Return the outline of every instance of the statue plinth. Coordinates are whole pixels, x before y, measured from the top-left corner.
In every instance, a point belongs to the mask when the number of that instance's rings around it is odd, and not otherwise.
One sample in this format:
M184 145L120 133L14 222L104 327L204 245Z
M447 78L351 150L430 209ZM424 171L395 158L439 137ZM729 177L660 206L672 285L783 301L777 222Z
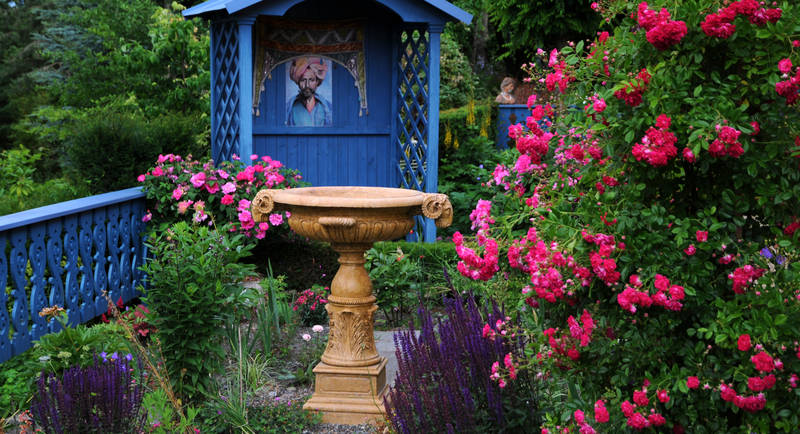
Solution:
M384 418L383 397L386 391L386 359L379 356L374 343L374 314L378 307L372 294L372 285L365 267L364 254L375 242L400 238L414 227L414 216L421 214L436 221L437 227L448 227L452 221L452 207L446 195L428 194L413 190L373 187L310 187L284 190L261 190L252 201L252 214L256 222L266 222L271 212L290 211L288 223L295 232L306 237L328 242L339 255L340 266L333 280L326 308L329 316L330 332L327 346L319 364L314 369L316 377L314 394L303 408L322 413L324 423L358 424Z

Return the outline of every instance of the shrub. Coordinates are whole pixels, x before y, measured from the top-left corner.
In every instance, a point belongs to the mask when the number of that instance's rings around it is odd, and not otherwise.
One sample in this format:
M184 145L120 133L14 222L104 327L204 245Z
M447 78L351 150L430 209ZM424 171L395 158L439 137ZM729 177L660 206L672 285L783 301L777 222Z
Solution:
M111 359L100 361L96 359L92 366L85 368L78 366L67 369L60 378L51 373L43 372L37 383L38 393L32 402L31 411L36 424L46 433L76 432L139 433L143 429L145 414L141 409L143 393L141 382L137 382L132 374L134 370L129 363L133 356L121 357L115 353Z
M0 195L14 198L0 203L0 215L5 215L90 195L88 188L83 181L70 182L64 178L55 178L42 181L37 181L36 162L42 157L40 152L33 153L28 149L21 146L16 149L3 150L0 154Z
M500 365L513 368L516 362L524 357L522 340L511 333L513 325L496 305L485 306L480 310L471 294L465 300L453 290L454 298L446 301L446 318L435 324L431 313L421 306L417 314L422 327L417 334L413 328L394 334L399 373L385 400L387 413L395 430L400 433L427 432L538 432L537 403L531 373L521 372L509 383L494 374Z
M329 286L323 287L320 285L313 285L312 287L299 293L293 304L292 308L298 315L301 325L308 327L315 325L320 325L327 324L328 320L326 307L327 302L327 298L330 292Z
M439 191L449 196L454 209L454 220L450 227L441 231L442 235L450 235L456 231L466 231L470 224L468 216L475 202L482 192L481 184L491 180L491 168L501 161L502 152L494 144L494 130L496 122L490 119L497 117L489 113L496 113L496 105L485 106L486 111L482 112L479 105L472 109L468 107L462 112L453 112L452 123L446 121L445 146L440 159L439 176ZM468 118L485 119L481 121L465 121L459 117L462 113ZM463 121L465 126L453 128L451 134L449 125L461 125ZM477 114L469 116L470 110ZM447 143L451 143L451 147L447 149Z
M792 432L799 424L797 331L800 321L797 213L800 197L797 150L800 115L794 104L798 94L795 41L798 5L785 1L766 5L742 0L726 4L708 1L632 3L621 1L600 2L598 7L608 21L620 24L590 43L581 42L543 55L547 70L532 69L532 79L559 93L552 105L534 103L526 125L511 126L508 134L515 140L517 155L495 169L489 201L480 201L470 218L477 231L474 241L454 235L461 273L472 278L510 286L531 338L527 367L551 378L549 396L568 396L542 403L549 413L548 430L557 425L589 431L589 423L611 432L652 427L680 432ZM545 119L547 130L535 124Z
M23 409L27 407L35 392L35 378L41 371L38 364L32 360L32 351L29 350L2 363L0 371L0 420L4 420Z
M148 214L147 218L155 217L155 223L171 223L182 220L210 224L209 215L223 223L232 223L231 229L250 237L262 239L271 225L276 227L284 222L284 215L277 213L270 215L270 223L264 222L256 225L250 212L250 202L262 188L287 188L299 185L299 173L284 168L280 162L265 156L259 160L257 155L250 156L253 164L249 166L237 159L223 162L215 167L212 160L202 162L172 154L158 156L156 166L138 177L151 203L152 214Z
M148 287L140 289L145 293L145 301L153 313L152 323L157 329L156 335L160 342L168 373L176 393L190 400L198 398L209 390L211 374L218 371L223 354L220 339L224 334L225 315L232 315L233 306L240 302L241 291L240 284L245 277L252 276L252 265L240 263L240 259L248 255L252 246L243 243L244 235L231 235L229 225L218 229L205 226L190 226L183 221L171 226L147 243L153 255L142 268L148 275Z
M202 432L215 433L242 432L263 433L267 434L294 433L307 431L311 427L321 422L321 415L303 409L301 403L289 401L284 402L277 401L268 403L262 407L251 404L247 404L247 412L248 416L246 430L242 431L242 426L237 426L232 423L231 416L222 408L216 410L211 408L205 414Z
M66 145L66 155L68 159L66 170L71 177L87 179L93 193L100 193L118 190L134 186L136 182L136 176L147 168L150 161L161 152L160 146L149 139L147 132L147 121L139 115L120 113L104 113L100 116L90 117L81 122L76 122Z
M421 293L424 303L428 306L440 303L445 292L449 291L449 286L443 275L443 270L454 271L458 261L453 243L447 242L424 243L400 241L393 242L379 242L374 244L372 250L378 255L372 255L373 259L383 255L396 255L401 254L405 257L418 263L420 269L418 274L404 276L408 280L419 283ZM372 276L374 287L384 286L388 285L382 282L380 276ZM414 303L418 302L414 293Z
M465 105L470 99L474 98L478 79L473 71L468 59L459 45L448 32L443 32L441 39L441 57L440 62L441 66L440 109L448 109Z
M418 257L408 256L399 247L396 251L383 253L372 248L366 252L366 264L373 287L373 292L377 299L377 304L383 313L389 326L397 326L402 324L404 317L422 297L423 277Z
M116 352L126 352L129 348L122 329L115 324L97 324L91 327L81 324L71 328L66 312L60 307L45 308L39 315L53 317L60 325L62 329L58 332L44 335L39 340L35 341L32 356L38 363L38 370L44 369L50 372L57 374L73 366L86 367L94 363L96 354L103 352L111 353Z
M267 274L267 263L271 264L275 275L285 276L287 290L298 293L315 285L329 286L339 266L337 253L326 243L302 237L293 232L285 231L275 231L270 237L266 237L258 243L254 249L252 258L258 268L259 273Z

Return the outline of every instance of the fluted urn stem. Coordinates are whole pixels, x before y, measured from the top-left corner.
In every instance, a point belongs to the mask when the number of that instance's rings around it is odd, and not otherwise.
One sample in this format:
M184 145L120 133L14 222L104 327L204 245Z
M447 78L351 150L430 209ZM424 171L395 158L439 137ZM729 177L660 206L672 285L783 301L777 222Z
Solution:
M372 244L360 243L345 244L337 242L331 246L340 254L339 260L340 266L331 284L331 294L326 307L329 317L330 332L327 346L321 360L329 365L350 367L375 365L381 361L376 349L374 339L374 314L378 307L375 303L376 299L372 294L372 285L365 267L364 253L370 248Z

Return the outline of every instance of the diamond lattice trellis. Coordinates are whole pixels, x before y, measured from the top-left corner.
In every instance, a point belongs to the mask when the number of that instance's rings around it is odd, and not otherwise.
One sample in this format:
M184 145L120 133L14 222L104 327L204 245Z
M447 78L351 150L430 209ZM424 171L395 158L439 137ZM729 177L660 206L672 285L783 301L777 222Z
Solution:
M213 24L211 55L213 66L213 74L212 97L213 101L212 120L212 158L217 162L232 159L233 154L239 150L239 131L240 127L239 110L240 91L239 86L239 69L237 27L233 21Z
M430 40L424 27L408 27L400 33L399 73L398 88L397 134L396 143L399 149L397 167L400 173L401 187L422 191L426 190L427 175L429 95L429 56ZM417 224L413 234L418 234L425 223L425 219L417 218ZM413 240L418 237L412 235Z

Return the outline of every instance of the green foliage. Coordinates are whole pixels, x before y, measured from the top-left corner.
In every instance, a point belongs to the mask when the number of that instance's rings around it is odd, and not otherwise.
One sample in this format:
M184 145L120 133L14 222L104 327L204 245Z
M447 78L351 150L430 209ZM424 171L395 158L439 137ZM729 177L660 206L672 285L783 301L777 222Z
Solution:
M492 139L497 119L497 106L490 100L477 101L471 97L462 106L440 111L440 121L439 140L442 156L456 152L465 141L477 135L481 135L487 139L491 133Z
M41 182L36 180L36 171L35 164L41 157L40 153L33 153L28 149L21 146L18 148L5 150L0 153L0 196L7 197L11 199L0 202L0 215L4 215L90 195L88 189L83 183L71 183L63 178L54 178Z
M41 19L37 16L42 7L50 7L51 0L29 0L17 3L12 7L10 2L0 2L0 48L0 82L4 84L0 89L0 149L7 149L13 145L11 125L33 109L41 98L40 94L35 91L35 82L28 77L31 72L43 66L44 62L34 40L34 35L42 31Z
M15 201L20 202L32 193L34 185L33 174L35 170L34 163L41 158L41 154L37 153L32 154L29 150L20 145L18 149L11 149L5 150L0 153L0 195L6 197L13 196Z
M147 136L145 128L146 122L141 118L123 114L108 114L105 116L89 119L84 123L76 123L67 147L68 171L73 176L87 179L93 191L97 193L117 190L134 186L136 182L136 176L147 168L154 157L158 155L161 149L158 145L151 142Z
M453 243L446 242L425 243L398 241L394 242L377 242L368 253L367 258L374 287L390 287L392 279L405 278L418 287L420 292L409 294L412 307L418 304L420 295L425 305L437 304L441 302L442 295L449 290L449 284L445 277L445 268L450 273L454 272L457 260ZM412 264L411 269L402 272L391 270L400 255L404 258L400 262L407 261ZM372 268L375 268L375 276L372 276ZM396 273L403 276L392 276Z
M41 371L39 363L33 355L33 350L31 349L0 364L0 419L5 419L22 410L27 408L29 403L35 392L35 387L34 380Z
M200 410L192 406L184 406L185 414L179 416L172 404L169 400L165 391L161 389L155 389L144 394L142 402L142 407L147 411L147 422L151 433L156 434L167 434L191 432L193 427L197 425L197 420Z
M208 35L207 24L200 20L185 21L178 12L157 7L149 0L118 2L111 0L65 0L70 6L51 13L46 21L48 30L42 35L44 52L50 62L62 65L58 72L59 80L49 81L48 86L60 105L83 108L93 106L105 99L117 96L135 95L148 117L153 118L166 112L205 113L208 109L209 76L208 65Z
M473 71L468 59L465 55L456 41L446 31L441 38L441 56L440 60L441 68L440 95L440 109L443 110L466 105L469 100L474 97L478 79Z
M202 432L215 433L260 433L271 434L304 432L313 426L321 422L321 415L303 409L301 402L271 402L260 408L251 404L247 405L247 416L246 424L241 422L236 424L235 420L241 420L241 416L235 416L225 405L218 408L210 407L203 413Z
M241 344L241 351L245 354L254 354L258 348L265 355L270 356L280 340L293 323L296 315L290 306L282 275L276 278L269 276L260 282L260 288L253 288L247 287L242 291L240 304L233 306L233 314L226 317L226 332L231 349L238 353Z
M323 331L320 327L316 327L311 334L303 334L302 339L306 342L296 349L296 359L300 366L292 373L295 383L302 384L307 384L312 382L314 378L314 374L313 370L320 361L327 344L328 339L327 335L323 336Z
M63 329L58 332L45 335L38 341L34 343L33 355L43 369L57 374L68 368L75 366L86 367L93 365L96 356L104 352L110 354L115 352L122 353L130 352L123 330L117 325L112 323L102 324L97 324L91 327L80 324L73 328L66 325L66 313L62 313L60 318L56 318L62 325Z
M501 153L494 144L497 110L496 104L488 102L482 104L471 103L464 107L441 112L440 123L445 126L440 131L440 141L442 145L439 167L439 191L448 195L454 208L454 220L450 227L440 231L444 235L450 235L456 231L467 231L471 224L468 217L482 191L480 184L488 181L491 177L491 171L496 164L501 161Z
M243 235L230 235L228 225L218 229L204 225L192 227L182 221L171 226L147 243L153 256L143 267L149 278L148 287L144 289L146 302L154 316L152 322L157 329L156 335L161 343L168 374L177 393L190 401L198 399L210 390L211 375L219 370L223 352L220 340L224 332L225 317L232 314L232 308L241 302L241 280L252 275L253 266L241 263L240 259L249 255L251 247L243 242Z
M684 21L689 32L679 42L659 51L636 22L636 4L624 1L601 2L605 19L618 23L607 40L565 47L556 53L568 88L554 100L549 132L555 135L542 152L527 149L525 157L511 153L504 162L509 174L490 186L491 211L476 243L468 242L458 250L463 259L475 259L464 247L489 250L490 240L499 242L498 256L486 254L480 260L499 264L489 283L508 286L510 299L527 325L530 359L528 367L553 378L542 405L549 411L551 426L574 424L573 410L582 409L594 427L613 433L629 429L619 405L645 386L651 404L637 412L654 410L667 418L665 428L701 432L795 432L799 395L791 377L800 369L797 340L800 324L797 212L800 196L796 146L800 112L776 92L776 82L783 80L777 63L786 58L797 64L798 6L793 2L777 2L783 17L760 27L741 15L735 19L736 32L726 40L706 35L699 24L723 3L696 1L650 1L649 8L658 11L667 6L672 19ZM743 410L744 399L759 400L760 391L748 385L750 379L766 377L750 359L761 351L781 361L771 370L777 385L763 391L763 409ZM652 75L638 105L628 105L619 93L643 67ZM722 131L729 131L744 153L716 156L713 148ZM674 134L677 154L655 161L657 132ZM589 313L596 327L588 344L582 347L572 320ZM598 399L604 399L612 420L599 426L587 416ZM516 144L529 147L532 136L545 137L541 131L522 131ZM739 398L727 403L720 394L720 383L728 385ZM746 333L753 340L753 349L738 350L737 339ZM688 389L688 376L696 377L709 388ZM655 397L656 390L665 390L672 398L663 404ZM515 170L540 157L546 165ZM588 55L597 49L610 52L609 59ZM633 291L643 292L635 306L628 304ZM533 81L554 73L535 69ZM667 293L673 298L669 304L657 302ZM599 110L593 100L603 99L607 106ZM695 157L681 156L684 148ZM697 231L709 232L706 241Z
M395 252L382 253L372 248L366 252L366 264L373 286L373 292L377 299L378 306L384 314L390 326L397 326L401 325L406 314L410 313L422 295L422 270L418 257L409 257L398 247Z
M218 378L216 394L210 394L201 416L203 432L222 433L234 432L239 433L250 433L273 432L276 426L286 425L286 430L295 430L302 431L304 426L319 422L319 416L312 416L298 407L287 412L273 412L275 406L281 404L276 402L267 402L266 407L256 407L253 403L254 396L261 388L267 370L271 362L270 356L252 356L244 352L246 347L241 330L237 334L238 342L232 345L234 362L224 375ZM316 364L325 345L315 341L315 345L310 347L312 351L310 355L314 359L302 359L303 369L299 374L304 382L314 377L311 368L305 369L308 364ZM303 377L309 372L311 377Z
M591 36L601 19L590 9L591 0L499 0L492 3L489 14L491 20L503 36L504 42L503 47L507 50L502 57L522 54L527 59L533 58L538 47L561 46L568 40L578 40Z
M288 291L299 293L315 285L329 286L339 266L337 253L326 243L299 236L293 232L277 232L265 238L255 246L253 258L258 260L259 272L267 274L266 263L270 262L275 275L285 276L286 287ZM303 324L314 325L303 320Z
M88 179L92 192L99 193L134 185L135 179L159 153L193 154L199 157L207 154L209 87L207 23L197 20L185 21L179 13L158 7L149 0L118 2L107 0L50 0L37 10L36 19L43 27L35 41L48 64L24 75L29 83L36 83L42 97L17 110L13 127L13 139L43 153L40 173L48 179L59 175L61 165L70 176L79 180Z
M59 374L66 369L74 366L87 367L93 364L96 356L102 353L129 353L128 345L122 329L114 324L97 324L91 327L81 324L75 327L68 326L67 314L62 311L54 317L63 328L59 332L47 334L34 343L33 348L3 363L0 370L0 417L7 417L24 408L36 391L35 381L43 371Z

